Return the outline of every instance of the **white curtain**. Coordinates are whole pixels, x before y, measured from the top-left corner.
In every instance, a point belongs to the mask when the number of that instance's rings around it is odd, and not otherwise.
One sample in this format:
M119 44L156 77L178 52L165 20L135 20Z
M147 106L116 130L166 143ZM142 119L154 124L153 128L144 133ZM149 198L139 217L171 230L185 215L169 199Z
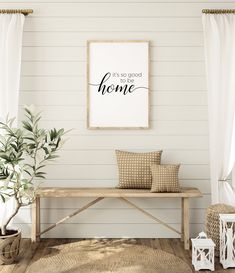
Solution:
M0 120L5 120L8 113L10 117L16 117L17 120L18 112L19 83L20 81L21 57L22 45L22 40L23 28L25 16L22 14L0 14ZM0 225L4 221L6 216L12 211L14 204L12 200L10 200L4 204L0 202Z
M222 202L235 206L235 194L232 186L227 180L230 175L234 165L235 159L235 14L203 14L204 39L205 45L206 66L208 93L209 121L210 175L211 181L212 203Z

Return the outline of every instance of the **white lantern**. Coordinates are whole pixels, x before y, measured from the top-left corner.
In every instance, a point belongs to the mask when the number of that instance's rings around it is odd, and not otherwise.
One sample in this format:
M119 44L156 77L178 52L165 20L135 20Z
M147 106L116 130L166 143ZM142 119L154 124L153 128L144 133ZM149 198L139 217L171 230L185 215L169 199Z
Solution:
M191 239L192 243L192 263L195 269L195 271L198 271L202 269L206 269L209 270L214 271L214 249L215 245L213 241L211 239L207 238L207 235L203 232L201 232L197 238L193 239Z
M235 267L235 218L235 214L220 214L220 262L223 266L224 270L225 269L229 267Z

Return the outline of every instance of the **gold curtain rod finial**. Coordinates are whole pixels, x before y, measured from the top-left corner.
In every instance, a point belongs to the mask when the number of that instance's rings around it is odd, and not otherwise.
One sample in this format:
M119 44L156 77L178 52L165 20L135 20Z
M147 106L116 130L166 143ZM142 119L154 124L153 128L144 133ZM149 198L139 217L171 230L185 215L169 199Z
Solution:
M202 13L207 14L218 14L235 13L235 9L204 9L203 8Z
M31 9L0 9L0 14L13 14L20 13L26 16L29 14L32 14L33 12L33 10Z

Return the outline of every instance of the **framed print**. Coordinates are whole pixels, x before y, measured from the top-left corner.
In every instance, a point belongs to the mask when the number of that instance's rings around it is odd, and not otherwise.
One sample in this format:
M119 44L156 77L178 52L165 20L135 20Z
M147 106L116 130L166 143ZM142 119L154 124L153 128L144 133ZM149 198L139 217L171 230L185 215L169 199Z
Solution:
M149 128L149 41L88 41L87 46L87 97L87 125L89 129L140 129Z

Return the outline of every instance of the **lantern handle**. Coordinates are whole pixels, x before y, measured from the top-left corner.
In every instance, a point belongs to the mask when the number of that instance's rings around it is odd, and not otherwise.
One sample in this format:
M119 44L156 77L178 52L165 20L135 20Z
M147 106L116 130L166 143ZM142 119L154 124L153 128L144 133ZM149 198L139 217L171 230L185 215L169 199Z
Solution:
M202 239L207 239L207 237L206 233L202 231L203 232L200 232L197 238Z

